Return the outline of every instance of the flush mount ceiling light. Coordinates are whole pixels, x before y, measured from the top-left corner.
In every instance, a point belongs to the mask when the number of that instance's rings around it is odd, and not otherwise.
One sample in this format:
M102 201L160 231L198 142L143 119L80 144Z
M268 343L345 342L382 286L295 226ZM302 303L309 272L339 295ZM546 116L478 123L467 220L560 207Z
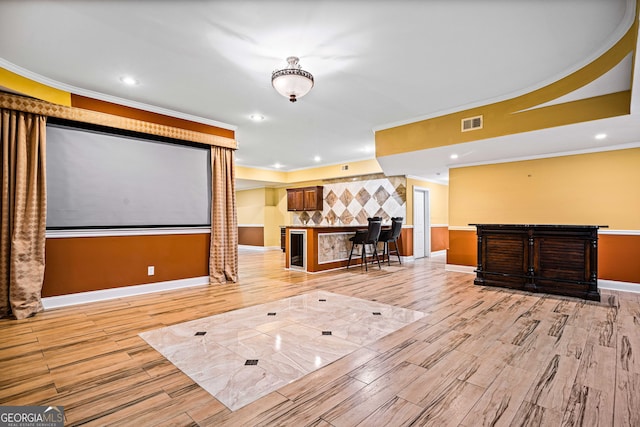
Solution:
M595 134L595 139L601 140L606 138L608 136L605 133Z
M297 99L305 95L310 91L314 84L314 79L312 74L302 69L298 63L300 58L292 56L287 58L288 66L283 69L272 72L272 84L275 90L283 96L289 98L290 102L296 102Z

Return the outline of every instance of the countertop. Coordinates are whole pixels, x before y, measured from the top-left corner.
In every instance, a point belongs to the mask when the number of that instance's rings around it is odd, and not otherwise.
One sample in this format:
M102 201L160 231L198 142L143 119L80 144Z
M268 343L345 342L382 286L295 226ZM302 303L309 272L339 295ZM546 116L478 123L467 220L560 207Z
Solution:
M323 225L309 224L305 225L302 224L298 225L292 225L282 226L280 227L289 228L303 228L301 229L308 228L367 228L367 224L351 225Z

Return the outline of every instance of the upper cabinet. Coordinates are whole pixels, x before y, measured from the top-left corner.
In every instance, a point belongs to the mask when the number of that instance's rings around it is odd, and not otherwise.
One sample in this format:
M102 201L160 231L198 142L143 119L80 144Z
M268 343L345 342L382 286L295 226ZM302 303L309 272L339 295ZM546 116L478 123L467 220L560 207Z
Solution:
M314 186L312 187L297 188L291 189L287 189L287 211L323 211L323 186Z
M303 200L304 202L304 194L302 189L287 189L287 211L302 211L304 205Z

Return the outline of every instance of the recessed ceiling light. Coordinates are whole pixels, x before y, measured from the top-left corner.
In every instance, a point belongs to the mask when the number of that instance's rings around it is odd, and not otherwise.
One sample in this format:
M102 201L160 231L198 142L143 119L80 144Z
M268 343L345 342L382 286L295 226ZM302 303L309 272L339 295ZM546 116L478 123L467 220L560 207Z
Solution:
M283 166L279 163L275 163L274 166L274 168L278 169L282 167Z
M262 115L258 114L251 114L250 117L251 120L259 122L260 121L264 120L266 118Z
M601 140L606 138L607 136L608 135L604 133L600 133L595 135L595 139Z
M316 162L320 162L321 160L320 156L314 156L313 160Z
M451 153L450 158L455 160L456 158L457 160L458 156L457 154L452 154Z
M372 146L365 146L362 150L363 152L368 153L374 152L374 147Z
M139 84L139 81L133 77L131 76L122 76L121 78L120 76L120 81L125 84L129 86L134 86Z

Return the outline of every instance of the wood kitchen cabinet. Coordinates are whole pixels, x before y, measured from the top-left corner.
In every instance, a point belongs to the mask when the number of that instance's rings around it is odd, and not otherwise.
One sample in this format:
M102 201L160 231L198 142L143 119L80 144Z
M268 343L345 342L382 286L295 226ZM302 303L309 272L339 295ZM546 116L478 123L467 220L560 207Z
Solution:
M291 189L287 189L287 211L323 211L323 186L314 186L312 187L307 187Z
M303 205L304 195L302 189L287 189L287 211L302 211L304 204Z

